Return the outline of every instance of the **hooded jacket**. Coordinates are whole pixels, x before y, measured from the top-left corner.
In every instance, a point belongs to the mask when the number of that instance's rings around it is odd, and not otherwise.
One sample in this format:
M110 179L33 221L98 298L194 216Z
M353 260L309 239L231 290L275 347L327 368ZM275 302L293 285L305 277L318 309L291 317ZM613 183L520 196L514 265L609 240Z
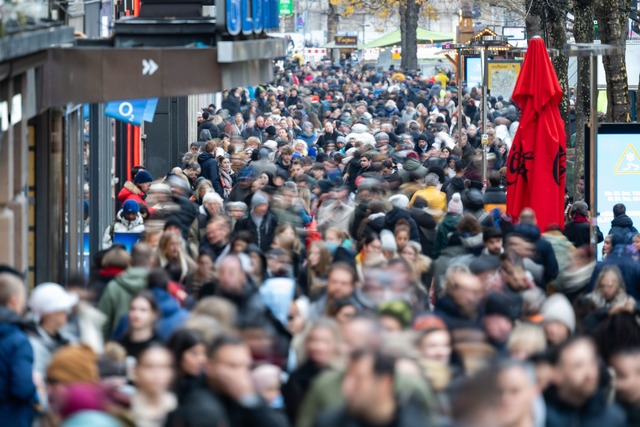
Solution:
M201 171L200 175L211 182L215 191L222 197L224 197L224 193L218 172L218 162L213 153L203 152L198 157L198 162L201 167Z
M139 212L133 221L129 221L124 218L123 210L120 210L117 214L114 223L106 228L103 237L103 249L106 249L112 246L113 242L114 233L142 233L145 227L142 217Z
M407 158L403 163L403 168L398 173L404 182L410 182L410 176L411 172L415 172L417 174L422 178L423 178L427 175L428 171L419 161L413 158Z
M147 268L137 267L131 267L108 283L103 295L98 304L98 308L106 317L106 321L103 327L103 331L105 340L111 338L121 317L127 313L131 299L137 294L146 289L148 272Z
M36 396L36 388L33 382L33 351L26 334L22 330L23 324L19 316L8 308L0 306L0 418L4 425L15 427L30 427L34 413L33 406Z
M608 234L621 234L629 237L633 237L629 235L638 234L638 230L633 226L633 221L628 215L624 214L614 218L611 222L611 228ZM627 239L630 241L631 239Z
M269 209L263 218L259 228L256 225L251 214L237 221L234 232L236 234L241 231L247 231L256 237L256 242L262 251L265 253L271 249L271 245L275 236L275 231L278 225L278 218Z
M118 194L117 199L122 204L128 200L133 200L142 205L148 207L146 200L146 194L138 187L134 183L130 181L126 181L123 187Z
M459 215L447 214L444 218L439 224L437 228L434 245L433 254L433 258L436 259L440 254L447 246L448 242L449 234L454 232L460 217Z

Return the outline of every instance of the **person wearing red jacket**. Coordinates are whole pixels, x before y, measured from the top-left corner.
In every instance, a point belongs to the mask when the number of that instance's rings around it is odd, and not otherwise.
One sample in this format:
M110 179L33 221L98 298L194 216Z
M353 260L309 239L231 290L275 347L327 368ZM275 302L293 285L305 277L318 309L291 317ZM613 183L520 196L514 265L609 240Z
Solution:
M147 192L153 179L152 175L146 170L142 169L136 173L133 182L129 181L125 182L123 187L118 194L118 201L123 204L128 200L134 200L139 204L148 207L146 200Z

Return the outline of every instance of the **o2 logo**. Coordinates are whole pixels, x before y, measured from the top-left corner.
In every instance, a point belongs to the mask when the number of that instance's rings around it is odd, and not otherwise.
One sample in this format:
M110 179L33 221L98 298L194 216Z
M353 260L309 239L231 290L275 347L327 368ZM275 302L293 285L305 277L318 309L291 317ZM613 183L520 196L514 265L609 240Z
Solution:
M279 26L278 5L278 0L217 0L216 4L218 22L223 23L226 31L231 35L235 36L241 34L246 35L257 34L277 30ZM220 14L224 14L221 18Z

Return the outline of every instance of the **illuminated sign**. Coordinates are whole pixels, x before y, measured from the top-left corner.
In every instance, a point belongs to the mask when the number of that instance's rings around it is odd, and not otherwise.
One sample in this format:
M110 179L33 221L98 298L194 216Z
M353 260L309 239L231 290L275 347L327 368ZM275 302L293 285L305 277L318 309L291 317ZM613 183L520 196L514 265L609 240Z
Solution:
M280 0L216 0L217 21L223 30L233 36L241 34L245 35L260 34L264 32L272 32L278 29L279 25L279 14Z
M357 45L357 36L347 36L342 35L338 36L335 36L335 45L338 46L352 46Z

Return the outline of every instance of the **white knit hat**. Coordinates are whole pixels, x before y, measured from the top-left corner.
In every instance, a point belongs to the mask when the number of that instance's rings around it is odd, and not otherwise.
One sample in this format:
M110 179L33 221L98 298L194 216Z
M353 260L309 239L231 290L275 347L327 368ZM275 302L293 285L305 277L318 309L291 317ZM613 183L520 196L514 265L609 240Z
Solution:
M454 193L451 200L450 200L448 205L447 212L454 214L461 215L463 212L463 205L461 199L461 197L459 193Z
M571 304L564 294L554 294L549 296L543 305L541 311L545 323L555 321L562 323L573 333L576 325L575 313Z
M381 231L380 236L381 246L382 250L391 252L395 252L398 250L396 241L393 232L385 229Z

